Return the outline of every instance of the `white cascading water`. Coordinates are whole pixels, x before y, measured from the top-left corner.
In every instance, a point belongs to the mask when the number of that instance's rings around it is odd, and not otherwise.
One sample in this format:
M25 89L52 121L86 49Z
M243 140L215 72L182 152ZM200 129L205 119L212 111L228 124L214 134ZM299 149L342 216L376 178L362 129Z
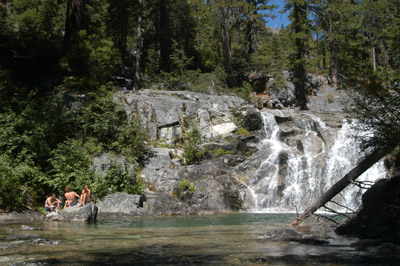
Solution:
M273 114L265 110L262 114L264 126L265 136L262 142L262 149L266 151L265 159L252 177L247 182L247 186L251 191L254 203L253 212L261 212L278 213L287 212L301 212L313 202L325 191L354 167L363 155L354 139L349 137L352 129L348 122L344 121L342 126L329 150L315 129L316 125L321 131L327 128L318 116L307 114L309 119L302 121L301 129L305 132L296 144L283 142L281 137L282 131L277 123ZM351 185L333 200L341 205L331 204L327 206L338 211L346 211L345 206L353 210L358 209L363 191L357 186ZM375 165L356 180L374 181L385 177L386 171L381 161Z

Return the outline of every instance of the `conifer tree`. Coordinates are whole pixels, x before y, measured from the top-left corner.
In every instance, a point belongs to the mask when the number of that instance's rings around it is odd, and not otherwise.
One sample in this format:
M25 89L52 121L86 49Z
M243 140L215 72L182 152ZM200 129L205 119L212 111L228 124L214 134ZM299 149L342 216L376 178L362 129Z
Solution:
M286 8L291 10L289 17L291 21L290 28L293 34L294 38L294 50L291 55L291 66L294 73L294 77L293 82L295 85L295 93L297 100L297 104L303 111L307 108L306 106L307 102L305 89L306 85L307 76L306 69L306 56L308 52L308 43L310 39L310 29L308 17L309 12L308 9L308 5L306 0L288 0L287 3Z

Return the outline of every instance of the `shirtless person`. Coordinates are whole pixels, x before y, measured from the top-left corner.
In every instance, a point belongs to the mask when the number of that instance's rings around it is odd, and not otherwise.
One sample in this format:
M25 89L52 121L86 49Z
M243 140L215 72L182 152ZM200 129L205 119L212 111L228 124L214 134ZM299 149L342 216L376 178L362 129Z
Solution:
M91 191L86 184L85 184L81 194L80 201L80 205L78 206L83 206L87 203L90 203L91 201Z
M45 207L46 211L52 212L55 208L61 209L60 208L61 201L58 199L57 199L54 193L53 193L46 199L45 203Z
M66 200L65 204L64 209L67 207L72 207L76 205L77 205L77 197L79 200L79 195L73 191L72 191L70 187L66 187L65 189L66 193L64 195L66 199Z

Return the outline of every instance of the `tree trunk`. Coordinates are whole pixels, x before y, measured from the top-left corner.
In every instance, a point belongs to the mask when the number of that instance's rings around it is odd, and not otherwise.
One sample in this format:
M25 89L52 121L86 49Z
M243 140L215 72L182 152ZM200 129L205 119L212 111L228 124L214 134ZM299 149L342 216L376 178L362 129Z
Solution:
M301 3L294 3L293 9L294 25L294 31L296 35L295 44L296 51L295 58L294 72L294 76L293 82L295 86L295 92L297 103L301 110L307 110L307 100L306 96L305 91L307 76L305 67L306 63L306 38L301 35L306 35L307 31L304 27L304 21L307 21L307 15L306 11L307 9L306 2L302 1Z
M377 61L375 45L375 41L373 37L370 39L371 45L371 53L372 61L373 71L376 71L377 69Z
M388 153L388 149L381 148L377 148L376 150L366 157L355 167L349 172L341 179L320 196L318 200L309 207L297 218L292 222L292 226L296 226L306 219L321 207L323 206L344 189L353 181L356 179Z
M256 1L247 0L247 4L249 9L248 12L248 19L246 25L246 38L247 44L246 59L249 61L252 54L256 53L258 49L258 45L257 26L257 5Z
M160 47L161 65L161 69L166 72L170 72L170 46L169 25L169 13L167 5L167 0L160 0L160 30L159 34L160 34L159 39Z
M383 38L384 37L380 38L379 42L380 46L384 61L386 67L390 68L391 67L390 62L390 58L385 45L384 42Z
M64 40L63 42L64 48L67 48L71 42L72 34L79 31L87 28L87 17L86 0L67 0L67 9L65 25Z
M233 74L233 70L231 60L231 54L229 40L227 28L226 29L227 23L226 12L224 8L220 8L220 14L221 16L220 21L221 31L222 45L224 61L224 65L225 71L227 75L226 81L229 88L232 88L236 86L236 80Z
M329 27L329 31L331 36L329 38L329 45L331 57L330 56L331 64L331 73L334 85L338 85L338 77L337 52L337 48L336 39L332 36L334 31L333 16L332 12L330 10L328 13Z
M140 69L141 51L142 41L141 34L142 14L143 4L143 0L139 0L139 13L138 18L137 37L136 56L135 78L134 89L136 91L138 91L140 88Z

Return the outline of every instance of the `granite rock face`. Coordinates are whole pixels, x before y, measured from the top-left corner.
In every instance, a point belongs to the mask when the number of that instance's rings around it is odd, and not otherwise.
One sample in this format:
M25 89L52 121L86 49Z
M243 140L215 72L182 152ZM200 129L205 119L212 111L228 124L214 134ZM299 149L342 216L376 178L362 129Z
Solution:
M339 90L333 87L324 85L319 88L315 93L315 96L309 97L309 101L307 105L309 110L315 112L324 113L341 112L350 110L353 102L347 91Z
M237 96L233 95L226 95L204 94L186 91L166 91L142 90L139 94L119 92L116 96L117 101L123 104L128 115L129 119L136 119L135 114L139 114L142 123L149 133L151 140L162 140L171 143L180 138L185 130L188 130L193 123L196 124L204 140L216 139L222 136L230 133L236 130L237 126L233 122L235 118L233 112L246 114L250 111L256 108Z
M182 165L179 159L176 157L183 152L173 149L163 148L152 148L152 156L144 168L141 173L141 177L144 182L153 188L154 191L167 193L172 194L174 190L178 185L182 176L184 175L185 169Z
M256 182L251 179L263 178L263 172L257 170L271 151L259 141L273 132L266 132L266 122L264 116L256 107L233 95L225 95L203 94L185 91L165 91L143 90L137 93L121 91L115 95L116 101L122 104L126 111L129 119L136 119L138 113L143 127L148 131L152 140L156 147L151 148L152 153L142 170L139 177L147 186L142 205L127 196L114 195L99 202L99 216L167 215L209 212L219 212L247 210L253 206L255 199L251 188ZM332 108L336 113L325 113L305 112L291 109L279 110L269 110L279 126L280 141L292 149L300 156L306 152L312 156L318 168L323 169L324 165L322 153L324 148L330 148L337 133L342 126L343 118L342 107ZM200 131L203 141L202 147L209 151L203 161L194 165L186 165L181 143L185 133L194 126ZM287 86L282 90L270 91L284 108L294 102L294 86L289 72L285 72L284 76L287 80ZM285 176L289 170L287 166L289 155L283 151L280 155L278 188L282 190L286 181ZM315 75L310 77L308 86L318 95L319 91L328 82L321 77ZM109 158L97 158L97 169L106 173ZM194 189L185 191L179 186L183 182L189 182ZM242 135L236 131L240 126L251 133ZM329 100L326 95L319 104L321 105ZM316 111L323 110L317 105L312 105ZM264 75L265 80L270 78Z
M139 208L143 207L144 195L131 195L124 193L117 192L106 196L101 201L97 203L98 209L98 213L99 217L120 216L135 216L140 215L144 212Z
M161 216L182 215L188 215L190 212L189 206L184 202L168 194L148 191L145 195L146 199L145 203L143 204L144 214L151 216Z
M95 222L97 218L98 207L94 204L93 203L89 203L84 206L78 207L78 205L62 210L57 220L66 221L72 221L91 222Z

